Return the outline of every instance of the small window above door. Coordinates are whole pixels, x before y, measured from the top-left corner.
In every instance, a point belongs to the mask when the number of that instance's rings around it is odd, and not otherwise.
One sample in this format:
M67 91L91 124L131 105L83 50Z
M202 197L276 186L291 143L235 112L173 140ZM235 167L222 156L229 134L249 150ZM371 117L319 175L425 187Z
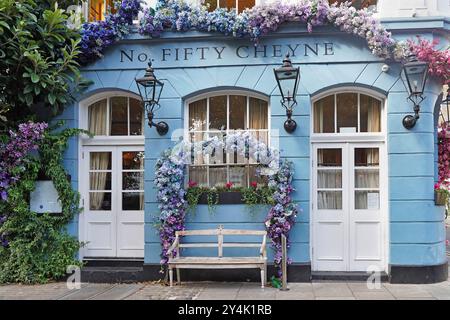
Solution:
M131 97L123 96L114 96L102 99L88 106L88 125L87 130L96 136L141 136L144 134L143 130L144 120L143 109L141 101Z
M342 93L336 93L322 98L316 101L313 106L313 116L314 134L345 134L368 133L382 133L381 121L382 109L382 101L374 97L365 94L352 92L344 92Z

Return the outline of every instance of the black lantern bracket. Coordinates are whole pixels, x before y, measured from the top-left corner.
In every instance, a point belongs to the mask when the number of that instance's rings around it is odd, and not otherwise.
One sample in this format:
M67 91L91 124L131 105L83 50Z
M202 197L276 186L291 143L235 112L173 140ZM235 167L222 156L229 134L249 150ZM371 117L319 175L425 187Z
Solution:
M154 70L150 61L147 66L144 77L135 79L144 107L146 111L148 120L148 124L150 128L155 127L159 135L164 135L168 133L169 127L167 123L163 121L157 122L159 123L154 122L155 115L155 111L161 107L159 103L160 98L164 85L163 79L157 79L154 73Z

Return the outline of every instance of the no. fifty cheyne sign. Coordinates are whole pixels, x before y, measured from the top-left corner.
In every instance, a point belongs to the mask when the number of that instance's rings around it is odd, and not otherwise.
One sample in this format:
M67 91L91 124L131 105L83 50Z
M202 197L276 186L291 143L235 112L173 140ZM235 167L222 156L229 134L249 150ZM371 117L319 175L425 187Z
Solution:
M112 69L138 69L143 68L151 61L156 68L194 67L240 65L280 64L286 54L289 54L293 63L319 63L365 61L376 59L368 50L364 41L344 36L345 40L322 36L315 37L298 37L294 39L266 39L256 45L247 39L227 41L210 40L206 39L202 41L195 40L181 40L171 41L171 39L154 41L129 41L125 43L116 45L105 52L104 58L89 66L85 69L107 70Z

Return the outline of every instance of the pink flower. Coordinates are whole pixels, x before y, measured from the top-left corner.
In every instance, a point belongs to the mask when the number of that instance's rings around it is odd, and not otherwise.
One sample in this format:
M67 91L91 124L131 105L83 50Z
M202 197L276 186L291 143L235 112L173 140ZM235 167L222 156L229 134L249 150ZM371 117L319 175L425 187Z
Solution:
M192 188L197 186L198 185L197 182L191 181L189 181L188 184L189 188Z
M225 186L227 189L231 189L233 185L233 183L231 182L227 182Z
M252 183L251 181L251 187L253 188L257 188L257 184L258 186L257 182L253 181Z

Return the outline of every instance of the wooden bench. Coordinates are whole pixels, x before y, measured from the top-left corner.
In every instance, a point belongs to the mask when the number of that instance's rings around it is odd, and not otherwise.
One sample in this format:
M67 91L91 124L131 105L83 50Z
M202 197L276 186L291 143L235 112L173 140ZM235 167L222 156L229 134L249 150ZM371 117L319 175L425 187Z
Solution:
M226 230L220 225L218 229L205 230L177 231L175 239L168 251L169 259L168 263L170 286L173 286L173 269L176 269L178 283L181 283L180 276L180 269L236 269L247 268L245 269L255 268L260 269L261 277L261 286L263 289L266 283L267 271L266 233L266 231L246 230ZM181 248L218 248L218 257L181 257ZM223 257L223 248L259 248L259 255L247 257ZM224 236L262 236L262 243L224 243ZM180 238L188 236L217 236L217 243L180 243Z

